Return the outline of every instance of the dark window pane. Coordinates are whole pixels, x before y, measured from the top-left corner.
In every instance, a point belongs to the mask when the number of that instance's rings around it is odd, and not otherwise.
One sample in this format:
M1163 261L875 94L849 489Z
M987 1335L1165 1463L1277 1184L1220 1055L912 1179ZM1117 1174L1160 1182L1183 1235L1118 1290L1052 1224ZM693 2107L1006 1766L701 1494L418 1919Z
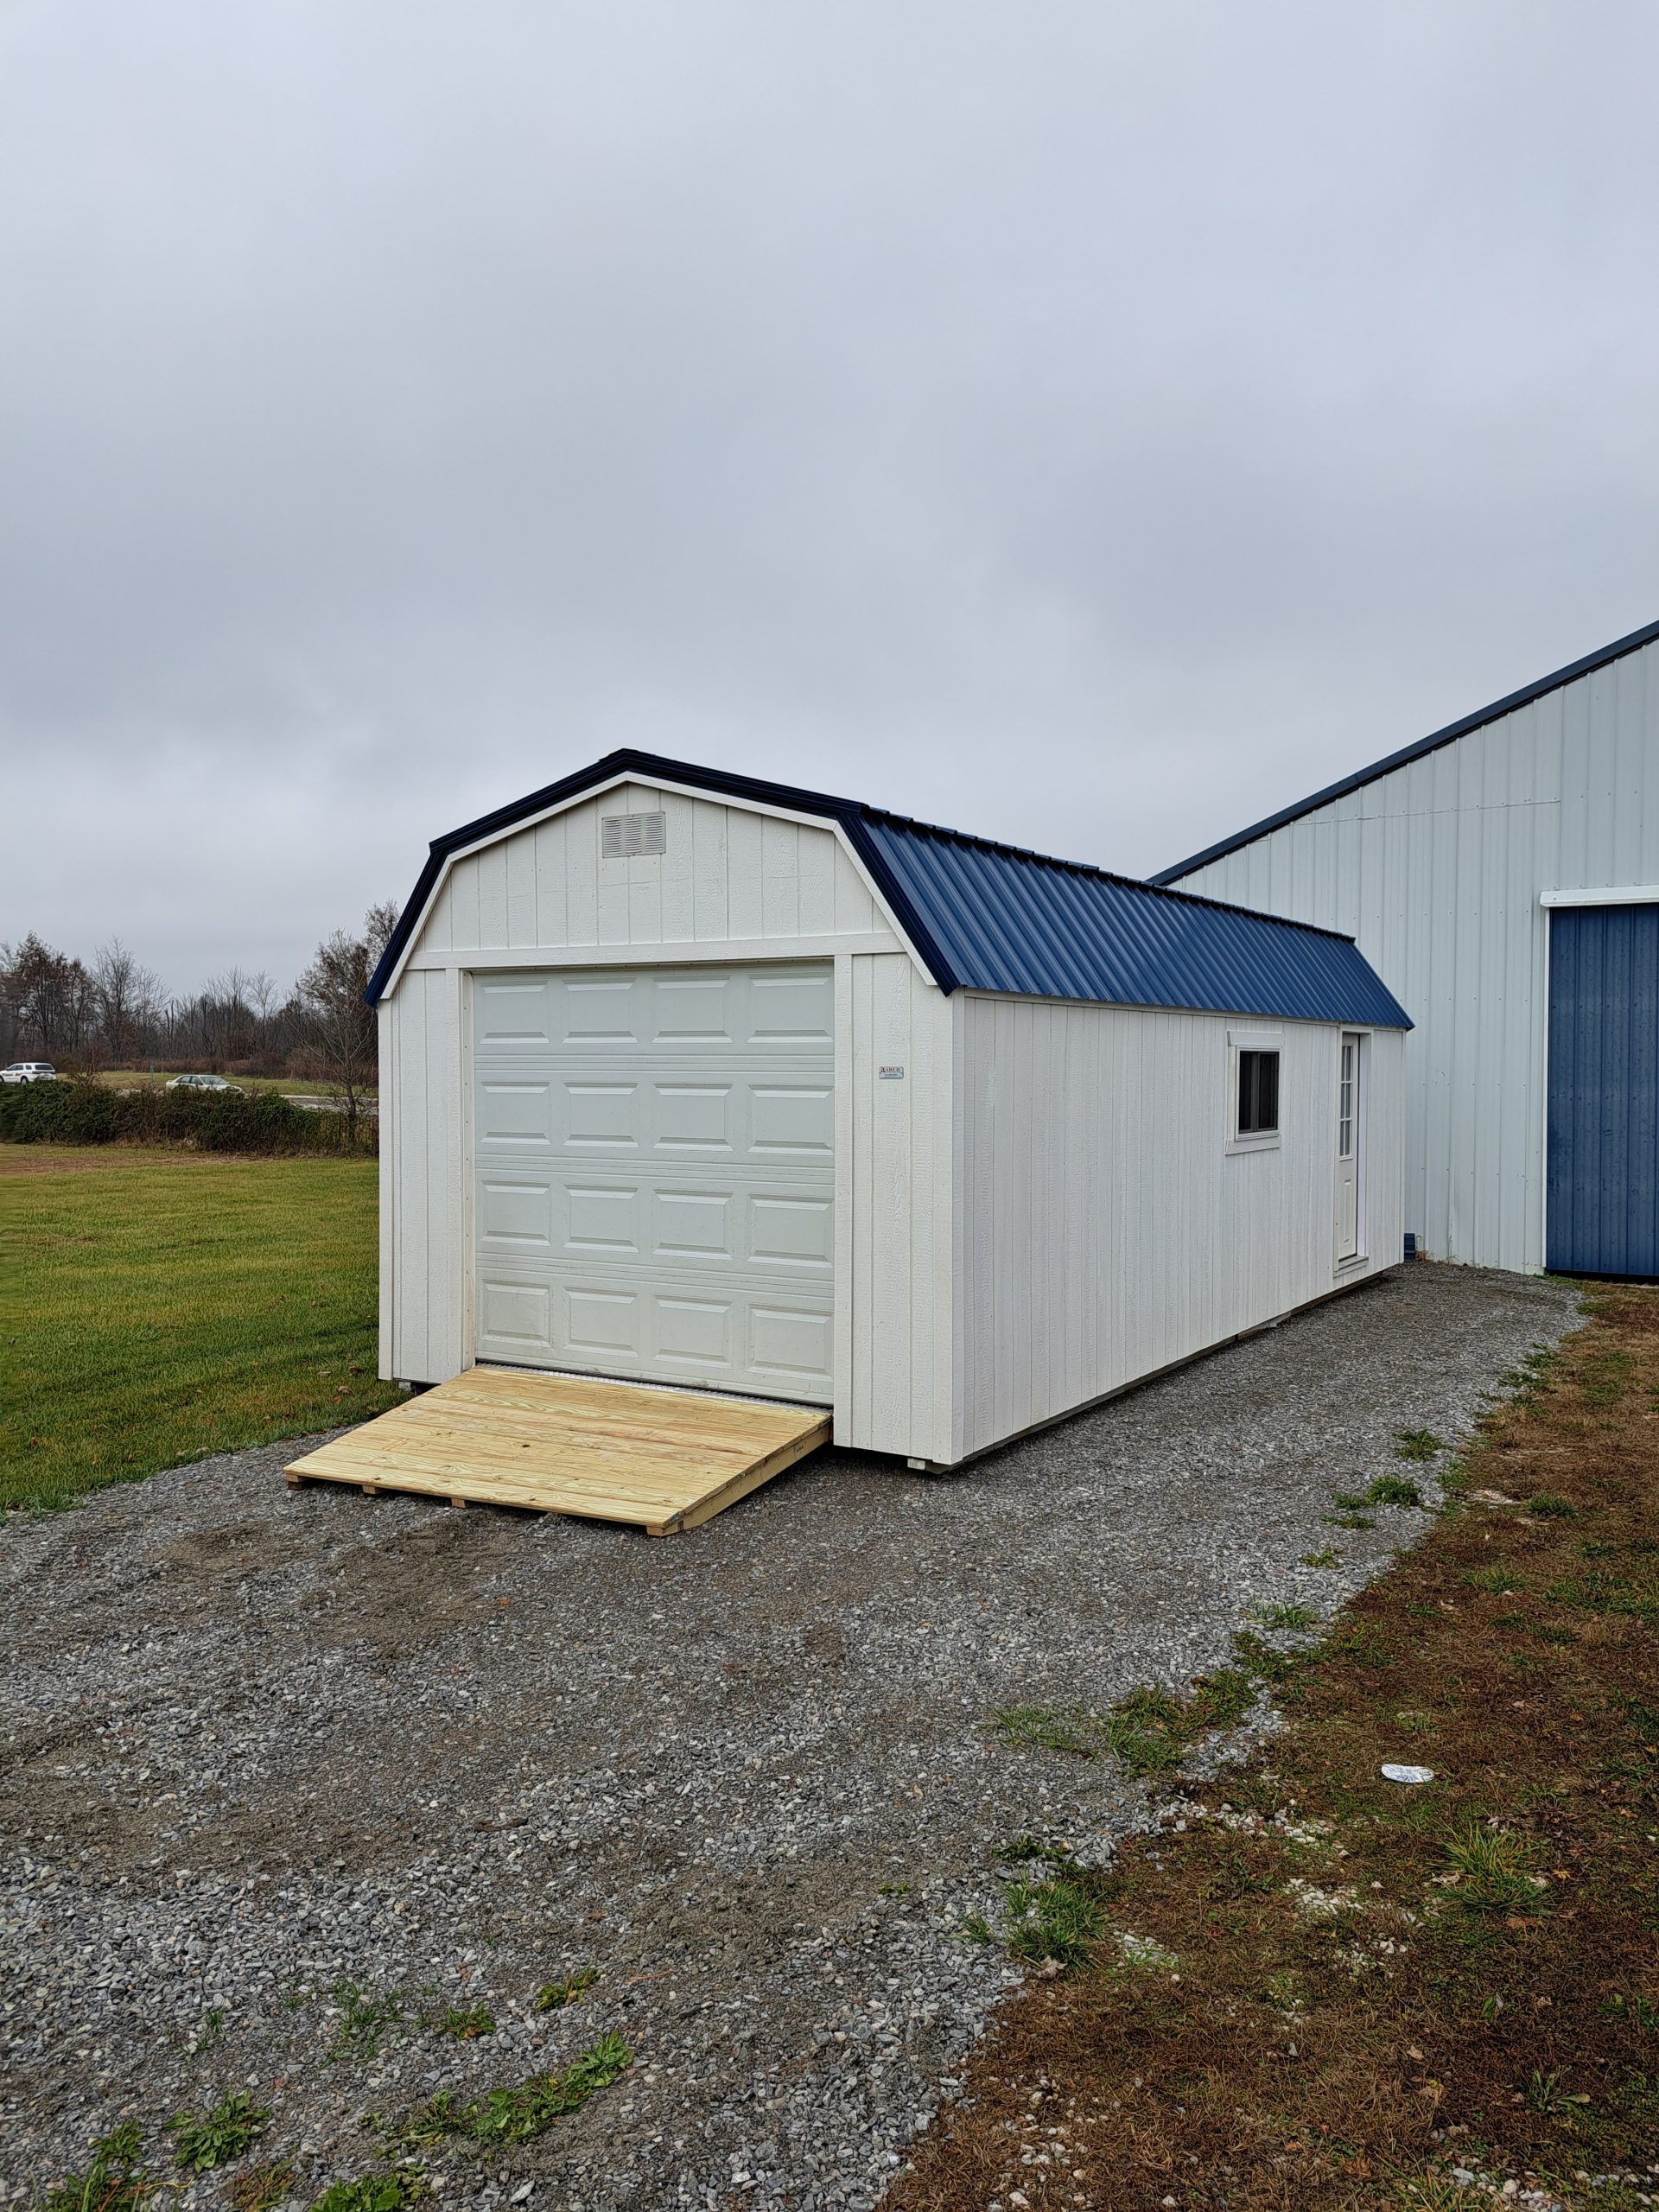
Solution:
M1239 1052L1239 1085L1237 1130L1239 1135L1277 1133L1278 1122L1279 1052L1246 1050Z

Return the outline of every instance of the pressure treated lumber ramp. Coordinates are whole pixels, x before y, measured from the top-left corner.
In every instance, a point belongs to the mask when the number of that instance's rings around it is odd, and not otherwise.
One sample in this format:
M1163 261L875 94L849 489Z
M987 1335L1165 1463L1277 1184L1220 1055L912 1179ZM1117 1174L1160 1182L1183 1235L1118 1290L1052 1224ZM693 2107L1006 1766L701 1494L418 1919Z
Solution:
M657 1536L693 1529L830 1440L830 1416L823 1410L517 1370L476 1366L301 1458L285 1470L290 1486L316 1480L355 1485L371 1496L385 1490L436 1497L459 1506L475 1502L630 1522Z

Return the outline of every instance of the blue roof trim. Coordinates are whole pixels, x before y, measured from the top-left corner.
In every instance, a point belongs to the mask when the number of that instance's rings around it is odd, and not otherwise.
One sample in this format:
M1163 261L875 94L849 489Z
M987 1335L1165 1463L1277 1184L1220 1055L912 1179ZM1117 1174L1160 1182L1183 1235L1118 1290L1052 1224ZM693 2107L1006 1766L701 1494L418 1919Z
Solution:
M1154 887L1169 887L1184 877L1398 768L1427 754L1585 675L1592 673L1659 639L1659 621L1655 621L1332 784L1147 879Z
M426 864L365 995L376 1004L427 906L448 859L591 790L626 777L674 784L820 817L838 823L904 934L941 990L974 989L1007 995L1406 1028L1412 1024L1349 937L909 820L850 801L628 751L619 753L433 842Z

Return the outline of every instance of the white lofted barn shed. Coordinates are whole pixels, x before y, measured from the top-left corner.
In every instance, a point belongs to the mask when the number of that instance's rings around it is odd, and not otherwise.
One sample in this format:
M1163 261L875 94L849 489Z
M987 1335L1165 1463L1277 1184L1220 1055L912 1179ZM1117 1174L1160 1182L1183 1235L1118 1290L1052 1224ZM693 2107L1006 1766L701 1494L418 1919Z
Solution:
M1402 1256L1402 1046L1408 1020L1347 938L912 823L855 803L623 752L437 841L368 994L380 1011L382 1374L420 1384L446 1382L479 1362L685 1386L832 1408L835 1441L943 1468L1395 1265Z

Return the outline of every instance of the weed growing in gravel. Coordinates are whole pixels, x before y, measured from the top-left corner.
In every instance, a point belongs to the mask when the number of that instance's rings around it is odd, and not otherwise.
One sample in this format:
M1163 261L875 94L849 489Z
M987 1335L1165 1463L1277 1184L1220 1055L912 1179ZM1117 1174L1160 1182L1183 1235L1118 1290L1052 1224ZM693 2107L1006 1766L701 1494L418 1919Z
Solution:
M247 2092L229 2093L205 2117L181 2111L166 2124L167 2132L174 2135L176 2163L188 2173L200 2174L241 2157L266 2130L270 2116L269 2110L257 2107Z
M1022 1865L1039 1859L1048 1859L1069 1855L1071 1847L1062 1843L1043 1844L1030 1834L1025 1834L995 1849L993 1855L999 1862L1012 1865Z
M187 2056L198 2056L210 2049L222 2036L226 2022L226 2012L222 2007L212 2007L205 2015L195 2038L187 2047Z
M367 1995L355 1981L345 1978L334 1984L330 1995L341 2010L334 2040L326 2055L330 2063L352 2059L367 2061L377 2055L388 2033L405 2020L401 1997L394 1992L378 1998Z
M290 2159L267 2159L230 2180L226 2196L232 2212L269 2212L290 2194L294 2176L294 2165Z
M335 2183L314 2202L310 2212L401 2212L430 2196L431 2192L423 2170L412 2165L400 2165L390 2172Z
M1098 1746L1088 1716L1074 1711L1070 1712L1028 1702L999 1709L993 1714L993 1726L1002 1742L1012 1746L1046 1749L1086 1758L1096 1757Z
M1544 1908L1544 1891L1529 1870L1530 1851L1526 1840L1511 1830L1490 1827L1472 1819L1446 1840L1445 1859L1453 1871L1450 1891L1456 1904L1465 1912L1481 1915L1535 1915Z
M537 1993L534 2000L534 2009L540 2013L563 2008L578 2001L600 1978L600 1969L593 1967L584 1967L563 1980L544 1984Z
M1407 1460L1420 1463L1429 1463L1446 1447L1441 1440L1426 1428L1397 1433L1395 1456Z
M157 2184L139 2164L143 2136L137 2122L127 2121L93 2142L91 2163L84 2174L72 2175L48 2193L43 2212L142 2212L156 2191Z
M993 1929L983 1914L975 1911L966 1915L961 1925L963 1935L969 1940L982 1945L989 1945L995 1940Z
M1376 1528L1375 1517L1357 1510L1346 1509L1320 1516L1325 1524L1351 1530L1367 1530Z
M1064 1967L1074 1968L1085 1963L1103 1925L1101 1905L1088 1888L1064 1868L1057 1868L1048 1878L1039 1884L1014 1883L1006 1894L1011 1926L1006 1944L1010 1955L1033 1965L1052 1960Z
M537 2075L518 2088L493 2090L472 2102L458 2103L449 2092L441 2092L418 2110L405 2131L409 2141L430 2145L455 2135L486 2147L521 2143L538 2136L559 2119L580 2109L594 2094L607 2086L632 2064L632 2054L620 2036L609 2032L562 2072Z
M420 2024L429 2031L460 2041L472 2040L495 2031L496 2023L493 2016L481 2003L465 2009L448 2007L439 2012L423 2017Z
M1319 1618L1313 1608L1301 1603L1271 1603L1255 1608L1252 1616L1260 1625L1269 1630L1304 1630L1315 1624Z
M887 1897L894 1897L912 1895L912 1885L907 1883L887 1883L879 1885L878 1895Z
M1421 1490L1416 1482L1404 1476L1384 1474L1375 1477L1367 1487L1364 1502L1369 1506L1384 1505L1406 1508L1421 1508L1424 1502Z
M1306 1567L1330 1569L1338 1567L1340 1563L1340 1554L1333 1549L1327 1548L1319 1551L1301 1554L1299 1563Z

